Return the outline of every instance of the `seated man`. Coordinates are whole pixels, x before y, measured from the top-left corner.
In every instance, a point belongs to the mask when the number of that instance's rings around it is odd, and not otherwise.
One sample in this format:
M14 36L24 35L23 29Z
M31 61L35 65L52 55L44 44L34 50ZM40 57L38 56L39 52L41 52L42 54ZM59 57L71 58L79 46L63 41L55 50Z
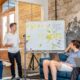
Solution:
M51 60L46 60L43 62L43 66L44 76L45 80L48 80L48 67L50 67L52 75L52 80L57 80L57 76L56 78L58 69L60 72L60 70L65 71L72 71L74 66L75 68L76 66L74 59L76 57L80 57L80 49L79 51L80 46L80 42L77 40L72 40L67 49L66 48L66 52L70 50L70 49L74 50L69 54L69 56L66 62L57 61L53 60L49 61Z

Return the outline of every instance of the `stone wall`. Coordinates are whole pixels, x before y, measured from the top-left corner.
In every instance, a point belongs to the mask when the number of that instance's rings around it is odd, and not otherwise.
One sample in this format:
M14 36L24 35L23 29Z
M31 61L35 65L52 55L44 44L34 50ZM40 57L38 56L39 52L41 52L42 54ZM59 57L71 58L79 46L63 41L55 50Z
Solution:
M55 18L55 3L54 2L56 1L52 0L48 0L48 16L49 20L54 20Z
M79 16L80 12L80 0L57 0L57 14L58 12L57 16L58 14L58 19L64 19L66 23L66 27L68 23L73 20L73 18L77 16L79 20L80 18ZM49 9L48 11L49 15L49 19L52 20L50 19L55 19L55 0L48 0L49 5L48 3Z

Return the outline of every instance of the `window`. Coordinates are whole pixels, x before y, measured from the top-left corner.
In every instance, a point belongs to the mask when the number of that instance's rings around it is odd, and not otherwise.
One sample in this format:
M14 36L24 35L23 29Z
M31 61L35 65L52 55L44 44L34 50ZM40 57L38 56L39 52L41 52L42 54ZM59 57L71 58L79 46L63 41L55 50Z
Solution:
M7 11L7 10L15 7L15 0L7 0L2 6L2 10L3 12Z
M3 33L1 34L3 34L2 39L4 39L6 33L8 28L9 24L14 22L15 21L14 17L15 19L15 8L14 10L15 6L15 0L7 0L4 4L3 2L2 9L3 14L1 15L3 15L2 18L2 22L3 30L2 28Z
M7 31L9 24L15 22L15 18L14 20L15 16L15 14L13 13L10 14L2 17L2 22L3 30L2 28L3 32L3 41L5 36L5 35Z
M15 0L9 0L9 8L11 8L15 7Z
M8 1L6 1L2 6L2 11L4 12L8 10Z
M9 17L9 24L14 22L15 21L14 17L15 15L14 14L10 14Z
M2 30L3 34L3 40L7 31L7 16L5 16L2 18L3 24L2 22L3 30L2 28L3 32Z

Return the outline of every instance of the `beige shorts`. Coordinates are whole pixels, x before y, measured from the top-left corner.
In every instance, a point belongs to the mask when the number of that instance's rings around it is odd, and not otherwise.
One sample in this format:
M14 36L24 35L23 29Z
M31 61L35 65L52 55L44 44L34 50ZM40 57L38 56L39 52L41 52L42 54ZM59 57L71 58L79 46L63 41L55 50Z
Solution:
M70 71L70 72L74 69L72 67L64 63L62 63L60 68L57 70L62 71Z

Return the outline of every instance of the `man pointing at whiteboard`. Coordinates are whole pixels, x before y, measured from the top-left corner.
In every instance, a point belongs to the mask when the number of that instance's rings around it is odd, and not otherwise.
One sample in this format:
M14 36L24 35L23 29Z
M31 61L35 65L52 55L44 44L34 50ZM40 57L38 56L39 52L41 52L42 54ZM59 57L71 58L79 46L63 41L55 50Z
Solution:
M15 60L16 60L18 68L18 73L20 78L22 78L22 72L21 59L20 51L19 46L20 42L18 34L16 34L16 29L17 31L16 24L17 23L11 23L10 26L10 30L6 35L4 39L4 43L3 43L7 48L8 46L8 55L11 65L10 69L11 68L12 79L10 80L13 80L15 77Z

